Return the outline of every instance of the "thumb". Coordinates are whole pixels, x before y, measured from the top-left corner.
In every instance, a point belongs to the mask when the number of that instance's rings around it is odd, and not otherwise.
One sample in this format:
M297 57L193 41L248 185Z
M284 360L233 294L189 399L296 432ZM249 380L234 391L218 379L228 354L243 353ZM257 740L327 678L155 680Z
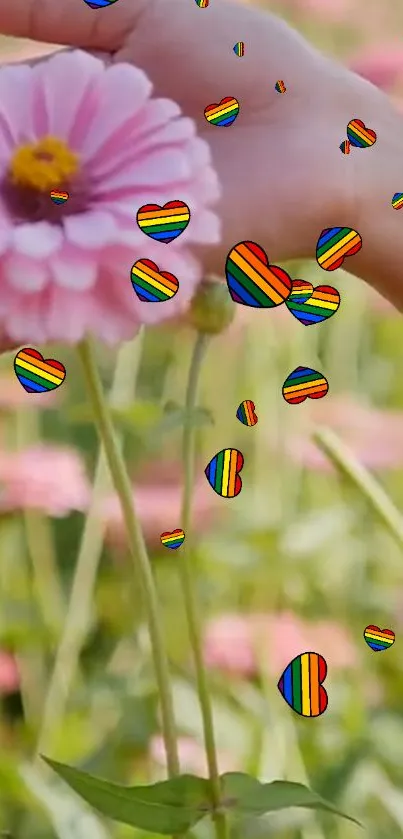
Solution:
M82 0L15 0L11 3L7 0L0 0L0 32L5 35L55 44L69 45L85 49L104 50L113 53L123 45L127 32L133 29L146 6L147 0L121 0L106 8L97 10L92 9Z

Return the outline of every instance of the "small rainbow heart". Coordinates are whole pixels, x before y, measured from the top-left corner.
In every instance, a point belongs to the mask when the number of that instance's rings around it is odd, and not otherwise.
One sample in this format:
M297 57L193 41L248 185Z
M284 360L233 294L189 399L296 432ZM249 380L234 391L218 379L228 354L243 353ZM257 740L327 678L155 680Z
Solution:
M245 53L245 43L243 42L238 42L234 45L233 50L234 52L237 57L243 57Z
M239 113L240 106L238 100L233 97L224 97L219 104L211 104L207 106L204 111L205 117L209 124L220 127L224 127L232 125L235 121Z
M383 651L390 648L395 643L395 633L389 629L381 629L377 626L373 625L368 625L364 631L364 639L369 647L374 651Z
M327 394L329 387L327 380L321 373L309 368L303 367L299 367L290 373L283 385L282 391L283 397L288 404L298 404L304 402L306 398L313 399L318 399L323 398Z
M162 545L173 550L179 549L183 543L185 539L185 532L181 529L177 529L171 532L165 532L160 535L160 538Z
M244 400L239 406L236 413L236 416L241 423L247 426L251 427L257 424L258 420L255 407L255 403L250 400Z
M350 154L351 149L351 145L349 140L344 140L340 145L340 149L342 153L346 155Z
M337 289L329 286L321 285L314 288L311 283L303 280L296 279L293 282L291 293L286 302L286 306L293 316L301 323L306 326L320 323L332 317L337 311L340 305L340 295Z
M154 240L164 243L169 243L180 236L184 232L188 225L190 220L190 211L188 206L182 201L175 200L166 203L163 207L155 204L144 205L138 210L136 219L138 226L143 233Z
M377 137L376 132L366 126L362 120L355 118L349 122L347 126L347 137L351 145L352 146L358 148L368 148L375 144Z
M285 93L287 89L284 83L284 81L280 80L278 80L275 85L275 90L280 93Z
M69 197L69 193L65 191L60 191L54 190L50 192L50 194L51 200L56 204L58 205L63 204L67 201Z
M196 3L199 8L207 8L209 5L209 0L195 0Z
M403 193L395 193L392 199L392 207L396 210L400 210L403 206Z
M317 243L316 250L316 258L318 263L323 270L330 271L336 270L342 266L345 258L354 255L359 252L362 246L362 238L358 232L348 227L335 227L322 230Z
M14 367L17 378L25 390L29 393L39 393L51 391L59 387L63 382L66 375L66 371L64 365L60 362L54 359L44 359L41 353L34 349L25 347L18 352L14 360Z
M173 298L176 294L179 288L179 283L176 277L169 272L161 272L158 267L153 261L146 259L140 259L131 267L131 280L133 289L142 302L164 302Z

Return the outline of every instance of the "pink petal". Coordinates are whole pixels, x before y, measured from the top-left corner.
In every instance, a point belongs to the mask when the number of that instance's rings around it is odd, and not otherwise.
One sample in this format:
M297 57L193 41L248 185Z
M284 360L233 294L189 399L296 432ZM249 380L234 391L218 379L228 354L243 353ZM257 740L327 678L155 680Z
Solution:
M83 138L82 126L85 109L85 122L88 126L91 113L89 109L90 100L95 100L91 93L102 68L102 62L87 53L79 51L65 51L52 57L51 70L48 61L41 62L32 69L35 88L34 115L34 126L38 136L49 134L65 139L69 139L74 148L78 147ZM93 111L95 103L91 102Z
M65 247L59 256L52 261L52 272L57 284L67 289L82 291L87 291L95 285L97 278L97 266L95 260L91 260L84 254L80 255L70 248Z
M88 133L83 151L83 159L87 161L99 154L110 154L115 143L130 139L130 135L138 123L138 113L150 95L152 88L151 82L142 71L128 64L117 64L108 68L98 81L99 110Z
M6 279L14 288L30 293L36 291L41 291L45 286L47 282L49 274L47 266L43 263L36 261L17 253L10 256L5 262L3 268Z
M70 216L65 218L64 223L64 228L67 239L73 244L81 247L85 249L90 249L105 246L113 242L116 232L116 226L112 215L106 212L97 211L93 211Z
M31 122L33 93L32 82L32 68L23 65L8 67L1 67L0 72L0 134L1 140L0 155L4 155L5 151L23 140L28 141L32 139L33 133L33 127Z
M171 149L167 149L149 153L134 164L121 169L119 173L103 182L103 192L105 188L116 193L116 190L122 189L126 192L130 189L160 187L168 184L185 181L191 177L191 170L188 162L182 152Z
M13 231L13 242L14 246L19 253L26 256L39 259L44 259L49 257L58 250L63 240L62 229L45 221L41 221L33 224L27 223L16 226Z

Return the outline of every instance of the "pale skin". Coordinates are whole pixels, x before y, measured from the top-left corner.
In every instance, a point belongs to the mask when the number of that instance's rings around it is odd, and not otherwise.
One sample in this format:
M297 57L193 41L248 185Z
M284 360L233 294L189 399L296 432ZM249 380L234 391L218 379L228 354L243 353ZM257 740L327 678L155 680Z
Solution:
M350 226L360 233L364 242L361 252L344 263L345 269L367 281L399 307L403 308L403 209L397 212L390 206L393 193L403 191L403 118L386 96L367 82L317 52L282 20L253 8L224 0L211 0L208 9L199 9L193 0L121 0L107 9L92 10L80 0L0 0L0 31L5 34L55 44L67 45L105 54L106 60L130 62L144 69L153 82L155 95L176 99L185 114L194 118L201 135L208 141L222 185L222 198L217 207L224 228L220 246L199 251L206 269L222 275L228 250L240 240L252 239L266 249L271 262L301 257L314 258L317 239L323 227ZM355 116L377 132L377 143L370 149L354 150L346 157L338 149L346 134L346 124ZM232 95L240 101L240 113L234 125L223 129L206 124L204 107ZM239 39L247 44L244 58L236 58L231 48ZM281 96L273 88L278 78L284 80L288 91ZM323 283L332 284L332 273L323 271Z

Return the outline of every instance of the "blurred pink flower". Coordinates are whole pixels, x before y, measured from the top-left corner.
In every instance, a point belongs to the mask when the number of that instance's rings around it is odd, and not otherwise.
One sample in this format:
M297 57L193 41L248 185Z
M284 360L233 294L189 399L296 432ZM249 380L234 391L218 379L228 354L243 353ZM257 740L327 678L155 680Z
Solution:
M32 67L23 65L0 68L0 165L2 184L0 207L0 327L12 341L42 343L56 339L76 343L90 330L104 341L112 343L132 337L141 322L153 323L172 316L186 308L201 276L201 267L188 248L194 244L207 244L219 241L219 222L208 207L219 198L218 180L211 166L209 146L195 134L194 121L180 116L179 106L167 99L151 99L151 83L142 71L128 64L105 65L101 60L80 51L63 51ZM136 225L136 209L148 203L160 204L179 199L190 205L191 222L180 238L167 248L145 236ZM134 261L146 257L177 277L181 285L177 296L161 305L140 302L132 289L129 272ZM52 189L68 191L70 197L63 205L55 205L49 197Z
M381 89L387 91L391 91L400 78L403 78L403 50L401 46L384 44L382 47L371 48L364 51L354 58L349 63L350 69Z
M0 511L6 512L26 509L39 510L53 517L64 517L74 510L83 511L87 508L90 496L90 488L81 459L75 450L42 445L14 453L0 453Z
M254 614L250 615L223 615L210 621L206 629L204 643L204 657L208 666L236 676L251 677L259 671L259 658L267 662L268 672L274 677L279 676L287 664L297 655L303 652L315 650L324 656L330 668L336 669L353 667L356 662L356 652L348 633L343 627L331 621L308 622L290 613L282 613L275 615Z
M172 463L169 467L161 464L157 469L148 469L147 477L132 489L136 507L145 537L151 544L160 545L160 533L171 531L182 526L180 521L182 484L177 466ZM102 515L106 523L106 535L108 540L118 547L123 547L126 543L126 532L119 501L116 496L112 496L104 501ZM214 511L214 501L211 497L211 491L205 482L201 480L196 483L193 497L194 527L196 533L204 530L212 519Z
M310 433L315 426L326 426L334 430L349 447L362 464L371 469L400 469L403 465L403 412L381 410L362 405L348 396L330 397L309 407L305 431L290 439L287 446L289 455L308 469L331 472L335 468L310 438Z
M10 653L4 650L0 650L0 695L5 695L13 693L18 690L20 682L20 677L18 668L14 656Z
M2 374L0 377L0 410L13 410L23 408L26 410L32 409L33 407L43 409L53 408L58 402L60 398L60 393L55 391L41 394L40 402L33 400L32 395L25 391L21 385L15 377L8 374Z
M185 773L193 773L202 777L208 777L208 772L204 747L191 737L182 736L178 738L178 751L181 771ZM150 746L150 755L153 761L161 766L166 767L166 754L163 739L160 735L156 735L151 739ZM220 751L217 756L219 772L222 773L240 771L241 768L234 757L226 752Z

